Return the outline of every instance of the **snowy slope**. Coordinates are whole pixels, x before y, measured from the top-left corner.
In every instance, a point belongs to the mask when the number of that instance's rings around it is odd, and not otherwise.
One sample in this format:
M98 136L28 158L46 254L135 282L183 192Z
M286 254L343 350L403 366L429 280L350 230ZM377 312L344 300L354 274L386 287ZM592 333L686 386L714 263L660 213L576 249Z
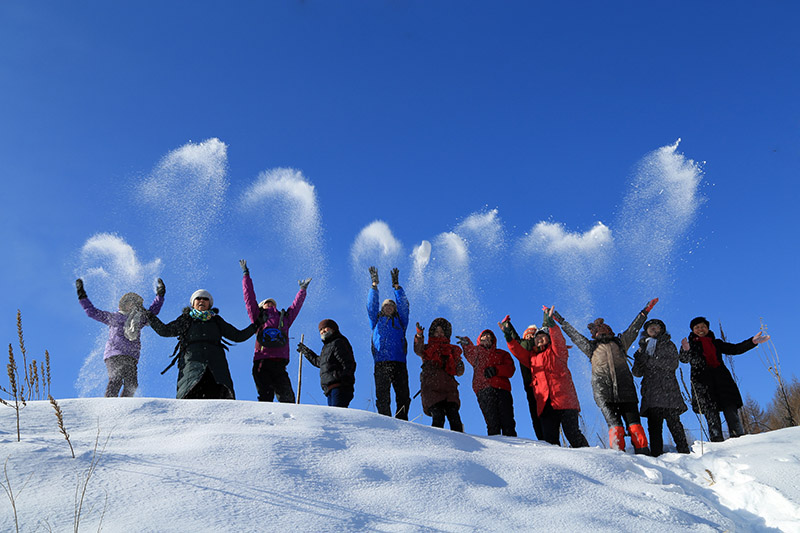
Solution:
M800 531L800 427L713 444L695 443L690 457L670 453L656 459L595 448L574 450L518 438L473 436L401 421L359 410L235 401L188 401L136 398L64 400L60 402L77 458L72 460L67 443L58 432L52 407L46 402L32 402L22 412L22 442L17 443L13 409L0 409L0 459L6 460L22 531L72 531L76 492L91 462L96 436L105 448L88 483L80 529L96 532L102 515L103 531L532 531ZM15 531L9 499L0 502L0 531Z

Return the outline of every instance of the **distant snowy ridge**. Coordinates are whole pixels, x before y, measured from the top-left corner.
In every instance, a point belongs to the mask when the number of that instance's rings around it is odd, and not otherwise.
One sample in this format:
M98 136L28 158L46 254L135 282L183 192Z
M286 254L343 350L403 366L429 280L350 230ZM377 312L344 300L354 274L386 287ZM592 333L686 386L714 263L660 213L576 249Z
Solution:
M475 436L395 420L362 410L236 401L184 401L146 398L118 399L61 400L65 423L78 458L72 460L49 403L32 401L21 413L22 442L16 442L14 410L0 409L0 459L5 459L22 531L72 529L76 483L87 470L98 433L103 454L88 486L80 529L96 531L101 519L104 531L638 531L800 531L800 428L793 428L711 444L694 443L692 455L667 454L657 459L593 448L572 450L520 438ZM9 500L0 501L0 531L14 531L14 519Z

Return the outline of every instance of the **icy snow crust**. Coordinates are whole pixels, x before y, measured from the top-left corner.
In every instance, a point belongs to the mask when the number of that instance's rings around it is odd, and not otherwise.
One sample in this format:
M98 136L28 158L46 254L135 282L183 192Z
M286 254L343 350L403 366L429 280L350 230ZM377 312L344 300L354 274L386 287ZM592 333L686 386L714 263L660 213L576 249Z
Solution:
M77 458L72 460L67 444L58 432L52 407L46 402L32 402L21 412L22 442L16 442L13 409L0 409L0 459L6 460L22 530L72 530L76 487L87 471L98 432L102 457L88 484L80 528L96 531L101 519L105 531L537 531L800 531L800 427L713 444L695 442L691 456L667 454L657 459L593 448L572 450L524 439L459 434L358 410L236 401L189 401L137 398L131 399L77 399L60 401ZM9 500L0 501L0 531L15 530Z

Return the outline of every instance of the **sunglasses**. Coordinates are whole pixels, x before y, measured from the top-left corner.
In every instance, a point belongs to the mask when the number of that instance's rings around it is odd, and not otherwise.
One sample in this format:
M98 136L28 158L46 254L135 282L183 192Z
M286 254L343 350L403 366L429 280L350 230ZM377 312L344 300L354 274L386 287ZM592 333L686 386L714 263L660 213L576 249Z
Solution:
M196 297L195 300L208 301L210 301L209 298L205 297Z

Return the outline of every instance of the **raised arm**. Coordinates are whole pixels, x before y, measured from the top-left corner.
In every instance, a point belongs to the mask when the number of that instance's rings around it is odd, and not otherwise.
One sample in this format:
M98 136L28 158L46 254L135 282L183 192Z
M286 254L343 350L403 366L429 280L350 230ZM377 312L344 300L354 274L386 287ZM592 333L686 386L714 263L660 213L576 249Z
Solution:
M240 267L242 268L243 274L242 283L244 300L247 312L251 322L255 322L261 311L257 301L252 280L249 274L249 270L247 266L246 260L240 260Z
M629 326L619 337L625 351L627 351L636 339L640 330L647 318L648 313L649 313L658 301L658 297L650 300L643 310L637 315Z
M552 312L552 318L561 325L563 331L581 351L591 359L592 355L592 349L591 342L583 335L579 332L555 310Z
M228 323L220 317L219 318L220 329L222 336L234 342L242 342L247 340L255 334L258 329L258 323L253 323L241 330Z

